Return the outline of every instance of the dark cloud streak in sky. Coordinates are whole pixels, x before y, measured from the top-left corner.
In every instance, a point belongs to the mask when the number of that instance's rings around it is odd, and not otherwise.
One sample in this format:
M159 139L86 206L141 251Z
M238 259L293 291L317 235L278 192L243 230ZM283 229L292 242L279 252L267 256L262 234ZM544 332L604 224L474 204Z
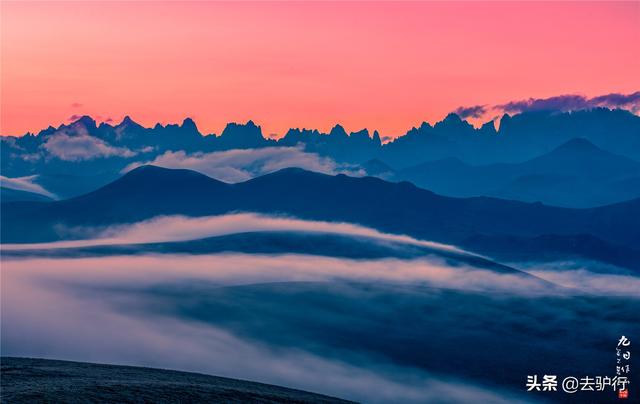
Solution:
M628 109L635 113L640 109L640 91L629 94L612 93L591 98L586 97L582 95L569 94L556 96L547 98L530 98L525 100L513 101L503 104L497 105L493 108L507 113L518 113L530 111L560 111L564 112L602 107L611 108L619 108Z
M504 104L490 105L475 105L466 107L461 106L452 111L463 119L472 119L487 118L491 114L500 113L515 114L533 111L554 111L565 112L598 108L623 109L636 113L640 112L640 91L628 94L616 93L611 93L590 98L579 94L567 94L544 98L532 98L510 101Z
M462 118L464 119L469 118L479 118L483 116L487 111L487 107L484 105L474 105L476 106L464 107L458 107L454 112Z

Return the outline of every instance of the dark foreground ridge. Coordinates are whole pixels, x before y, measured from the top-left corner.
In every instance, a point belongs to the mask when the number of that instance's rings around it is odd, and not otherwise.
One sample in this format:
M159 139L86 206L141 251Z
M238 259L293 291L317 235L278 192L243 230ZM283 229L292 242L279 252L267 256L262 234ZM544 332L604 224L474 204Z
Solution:
M158 369L27 358L1 357L1 401L7 403L32 402L63 402L67 403L106 402L132 403L153 402L175 403L206 402L299 403L347 403L347 401L327 396L266 384L200 374Z
M240 183L227 184L192 170L163 168L149 165L136 168L115 181L90 193L66 200L49 202L6 202L0 210L1 238L3 243L34 243L79 238L83 235L69 230L94 227L98 229L138 222L161 216L181 215L191 217L211 216L247 212L333 222L347 222L369 227L388 233L408 235L419 239L460 246L479 254L497 256L507 251L517 253L517 258L527 261L541 257L559 258L574 257L596 260L637 270L638 242L640 238L640 198L616 204L586 209L572 209L486 197L454 198L439 195L406 182L395 183L372 177L356 178L341 174L336 176L307 171L297 168L288 168ZM527 248L514 250L526 244Z

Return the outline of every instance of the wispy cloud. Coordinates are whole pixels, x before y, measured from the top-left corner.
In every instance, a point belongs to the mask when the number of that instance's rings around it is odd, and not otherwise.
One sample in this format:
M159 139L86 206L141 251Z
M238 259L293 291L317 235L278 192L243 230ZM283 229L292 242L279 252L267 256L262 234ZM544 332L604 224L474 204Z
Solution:
M637 112L640 108L640 92L636 92L630 94L612 93L591 98L581 95L572 94L562 95L546 98L530 98L525 100L513 101L503 104L497 105L493 108L509 113L517 113L529 111L547 110L556 111L572 111L600 107L629 109L633 112Z
M535 276L549 281L557 285L579 291L601 295L614 295L637 296L640 289L640 278L629 274L603 273L596 273L591 270L591 265L587 264L583 265L578 265L579 269L570 269L561 270L562 263L553 263L528 270L527 272ZM575 266L576 262L571 264Z
M88 279L122 277L131 282L137 282L153 277L159 282L170 282L180 279L205 279L218 284L247 284L269 282L318 282L340 279L344 280L423 284L441 288L488 293L497 292L528 297L581 295L622 296L637 298L637 291L640 286L640 278L629 275L596 274L587 268L577 271L567 271L548 266L537 269L531 268L526 271L533 276L523 276L517 273L500 273L433 257L403 260L394 258L366 260L315 256L300 254L287 254L273 255L235 254L189 255L163 254L159 255L113 256L82 258L42 258L6 260L2 265L10 265L26 274L43 268L60 276L68 276L80 282L84 278ZM133 273L130 268L137 268Z
M612 108L628 108L636 112L637 112L640 107L640 91L630 94L612 93L605 95L595 97L590 99L590 102L596 105L601 106L606 106Z
M496 289L520 293L558 293L557 289L549 288L549 284L538 281L542 279L579 293L616 294L633 296L640 286L640 279L626 274L598 274L589 270L595 265L574 263L569 267L555 263L551 265L523 264L518 266L535 277L524 277L517 273L498 273L459 264L453 268L436 256L423 259L408 260L392 259L372 260L366 265L362 265L362 260L349 261L344 259L323 257L293 258L283 255L281 259L272 258L263 263L264 257L247 255L242 260L247 266L238 265L239 259L234 258L234 276L241 276L245 270L254 275L250 270L253 266L261 266L260 277L253 280L265 281L286 280L279 276L279 268L300 268L298 275L305 274L301 279L316 280L334 277L347 277L401 281L420 281L430 282L442 287L489 290ZM86 239L26 244L3 244L1 248L3 252L119 245L126 245L194 240L210 237L252 232L291 232L340 235L417 246L467 257L475 255L455 247L414 238L404 235L384 233L377 230L353 224L303 220L289 217L269 216L251 213L239 213L226 215L193 218L182 216L162 216L132 224L110 226L106 228L86 228L66 229L69 233L92 234L93 238ZM167 268L160 261L148 266L169 269L174 265L170 254L160 259L168 263ZM199 267L200 257L182 257L194 267ZM217 255L216 261L223 262L227 259L225 255ZM101 267L100 259L96 258L91 267ZM121 265L127 260L132 258L122 257Z
M496 114L504 114L502 113L514 114L532 111L551 111L566 112L591 109L599 107L614 109L625 109L635 113L640 112L640 91L628 94L618 93L613 93L592 97L591 98L580 94L566 94L545 98L531 98L511 101L506 103L493 105L476 105L465 107L464 105L452 111L464 119L496 119Z
M162 216L132 224L111 226L107 228L86 228L66 229L67 233L86 234L94 235L90 239L31 244L1 244L2 251L17 250L84 247L123 244L133 244L193 240L208 237L259 231L285 231L344 235L358 237L365 237L394 242L409 244L461 253L471 254L452 246L417 239L404 235L384 233L374 229L354 224L303 220L289 217L270 216L251 213L234 214L193 218L182 216Z
M65 259L43 258L23 260L7 260L13 268L18 268L26 274L39 268L45 268L61 276L71 276L79 282L86 278L105 277L104 282L110 277L125 277L133 283L145 280L151 275L158 281L172 282L181 279L203 279L220 284L246 284L270 282L321 282L339 279L343 280L422 284L434 287L468 291L505 293L524 296L563 295L570 292L562 289L550 288L550 284L533 277L512 273L500 273L462 265L456 266L437 258L414 259L408 260L394 259L361 260L294 254L271 255L249 254L183 255L164 254L157 255L117 256ZM79 274L80 268L93 268L87 275ZM135 273L131 273L130 268L136 268Z
M100 139L84 134L71 135L60 132L52 135L42 146L50 155L66 161L80 161L108 157L131 157L137 154L126 148L112 146Z
M476 106L464 107L459 107L453 111L463 119L470 118L479 118L483 116L487 111L487 107L484 105L474 105Z
M12 189L34 193L46 196L53 199L57 199L56 195L48 191L40 185L34 182L37 179L38 175L34 175L21 177L12 178L0 175L0 182L2 186L7 188Z
M183 151L168 151L157 157L154 160L134 163L126 167L123 171L125 172L142 165L151 164L167 168L182 168L195 170L222 181L234 183L243 181L284 168L297 167L313 171L330 174L345 173L353 175L364 175L365 171L349 165L339 164L329 158L322 157L314 153L309 153L298 147L268 147L257 149L237 149L225 151L206 153L187 153Z

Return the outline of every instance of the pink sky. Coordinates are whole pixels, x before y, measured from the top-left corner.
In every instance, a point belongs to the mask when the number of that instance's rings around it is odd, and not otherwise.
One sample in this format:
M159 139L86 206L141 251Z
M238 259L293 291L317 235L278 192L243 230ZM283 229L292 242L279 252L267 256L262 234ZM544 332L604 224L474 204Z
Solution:
M384 135L398 135L424 120L435 122L459 106L502 103L518 99L576 93L593 96L614 92L629 93L640 90L640 2L572 3L438 2L406 3L215 2L17 2L2 1L1 135L17 135L66 122L71 115L87 114L118 122L127 114L142 124L181 122L186 115L194 119L203 133L220 133L227 122L253 120L262 125L264 134L282 134L288 127L312 127L327 131L338 121L349 130L378 129Z

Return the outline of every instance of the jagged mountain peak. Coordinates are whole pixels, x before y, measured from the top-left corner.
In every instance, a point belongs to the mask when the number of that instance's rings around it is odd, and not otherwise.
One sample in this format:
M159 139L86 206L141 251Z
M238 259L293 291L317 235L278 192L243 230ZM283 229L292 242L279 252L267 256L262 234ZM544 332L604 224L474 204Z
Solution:
M333 136L346 137L348 136L347 133L342 125L338 124L336 124L331 130L329 134L329 135Z
M221 135L222 137L229 136L254 137L262 137L262 134L260 126L257 126L251 119L245 124L233 122L227 124Z
M183 129L186 129L198 131L197 127L193 119L189 117L186 117L183 121L181 125L182 130Z
M143 127L132 119L129 115L126 115L123 119L119 124L115 126L115 128L120 130L129 129L142 129Z
M72 127L83 126L88 129L94 129L98 126L96 126L96 121L91 117L87 115L83 115L69 125L67 126Z

